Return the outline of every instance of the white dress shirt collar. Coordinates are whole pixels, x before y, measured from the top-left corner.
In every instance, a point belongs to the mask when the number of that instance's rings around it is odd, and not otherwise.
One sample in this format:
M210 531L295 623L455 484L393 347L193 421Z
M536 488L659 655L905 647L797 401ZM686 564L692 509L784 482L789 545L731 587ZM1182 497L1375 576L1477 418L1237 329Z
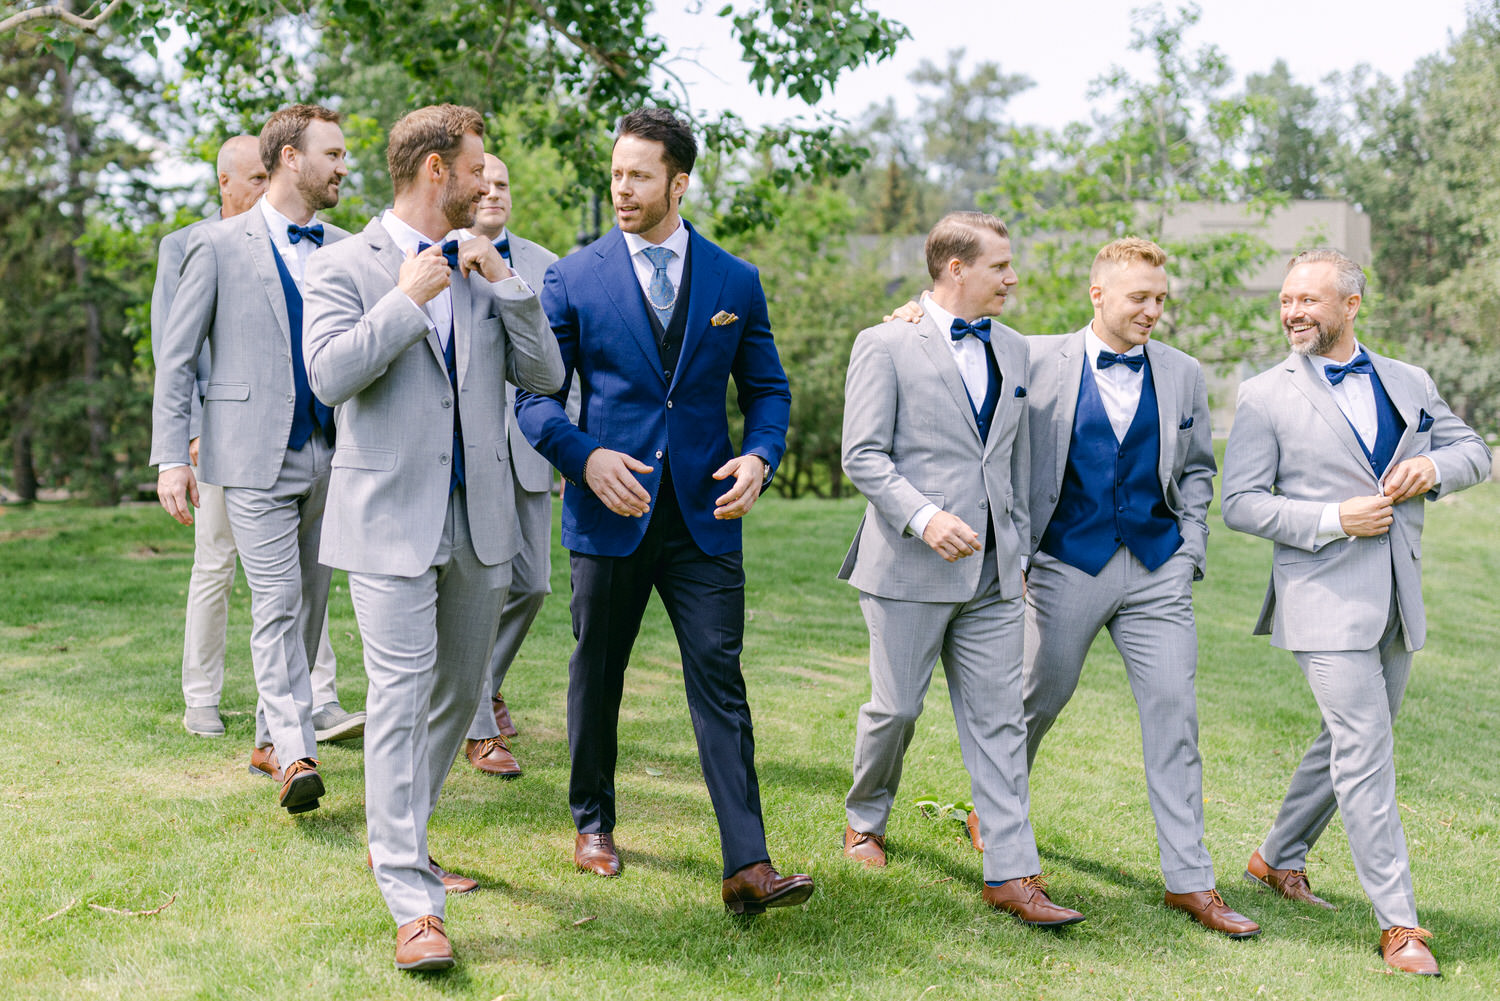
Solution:
M652 244L638 234L622 232L635 274L644 294L648 291L655 268L642 251L651 246L661 246L674 252L667 265L667 275L675 289L680 289L685 268L685 262L689 241L689 232L685 224L679 219L677 228L660 244Z

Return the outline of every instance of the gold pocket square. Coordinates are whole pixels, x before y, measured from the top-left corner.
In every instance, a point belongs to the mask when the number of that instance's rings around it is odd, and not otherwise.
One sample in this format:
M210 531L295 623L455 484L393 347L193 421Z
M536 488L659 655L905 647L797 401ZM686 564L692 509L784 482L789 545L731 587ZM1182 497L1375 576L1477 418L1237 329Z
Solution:
M711 326L717 327L731 324L737 322L739 318L736 314L727 311L721 310L710 319Z

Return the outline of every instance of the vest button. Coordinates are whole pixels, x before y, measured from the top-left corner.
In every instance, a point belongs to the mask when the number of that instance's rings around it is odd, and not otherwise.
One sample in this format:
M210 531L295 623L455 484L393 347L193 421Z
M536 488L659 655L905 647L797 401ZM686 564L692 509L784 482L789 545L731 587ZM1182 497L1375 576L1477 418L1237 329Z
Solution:
M664 452L658 449L655 453L655 457L658 459L662 459Z

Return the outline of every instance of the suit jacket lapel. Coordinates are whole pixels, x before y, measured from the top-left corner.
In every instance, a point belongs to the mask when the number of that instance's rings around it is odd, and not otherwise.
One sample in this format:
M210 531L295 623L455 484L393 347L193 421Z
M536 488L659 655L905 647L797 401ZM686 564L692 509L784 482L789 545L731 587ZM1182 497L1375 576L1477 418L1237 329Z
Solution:
M1178 398L1178 383L1174 373L1173 361L1164 350L1152 354L1149 342L1145 347L1155 393L1157 398L1159 443L1158 448L1158 478L1164 492L1170 480L1171 472L1175 458L1174 453L1178 437L1176 433L1182 418L1182 404Z
M1054 418L1052 422L1054 433L1054 483L1061 484L1065 476L1067 459L1076 415L1077 401L1082 379L1082 366L1088 363L1084 355L1084 333L1080 330L1069 336L1064 342L1057 356L1057 395Z
M380 216L376 216L367 223L364 233L379 265L388 274L393 285L398 283L400 270L404 257L382 222ZM437 362L446 374L446 366L441 343L435 331L430 326L426 341ZM455 313L455 326L457 321Z
M656 377L665 386L666 382L660 362L660 356L645 309L636 275L622 233L615 228L601 240L594 251L596 257L594 268L600 280L600 287L613 303L624 327L628 330L647 359L649 369L656 373Z
M274 257L275 251L272 245L263 214L257 206L254 212L245 212L246 221L245 230L247 250L278 323L289 348L291 344L291 334L285 294Z
M717 311L716 306L726 279L727 271L719 252L684 221L689 231L691 271L689 285L688 313L686 317L678 363L673 378L674 386L687 366L691 352L711 330L710 320Z
M1413 395L1413 385L1407 374L1382 356L1374 354L1367 349L1381 383L1404 423L1402 435L1392 455L1391 467L1407 457L1407 453L1419 422L1422 400Z
M922 350L934 366L963 418L975 437L980 437L973 406L951 350L942 340L942 333L929 315L924 315L918 324L916 333Z
M1313 361L1305 356L1294 354L1288 360L1286 367L1292 383L1303 395L1360 467L1369 471L1370 462L1352 427L1332 396L1325 382L1315 371Z
M477 303L468 280L455 270L451 284L451 303L454 328L451 335L456 338L454 346L457 387L463 387L470 359L472 334L476 327L473 314ZM464 332L459 336L460 328Z

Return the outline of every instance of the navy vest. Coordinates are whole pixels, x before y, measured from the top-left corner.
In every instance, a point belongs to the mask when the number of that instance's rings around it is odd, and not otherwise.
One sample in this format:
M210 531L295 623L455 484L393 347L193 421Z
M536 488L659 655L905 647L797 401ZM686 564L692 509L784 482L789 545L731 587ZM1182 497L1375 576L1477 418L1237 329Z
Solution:
M966 392L982 441L986 442L1000 396L1002 379L991 345L984 343L988 372L988 382L986 394L980 406L976 408Z
M1058 503L1039 545L1040 550L1094 576L1099 573L1122 544L1149 570L1156 570L1175 552L1182 542L1176 519L1166 505L1157 477L1160 447L1158 406L1149 361L1145 367L1139 405L1123 442L1117 440L1096 385L1092 365L1085 359L1063 483Z
M311 391L306 372L302 341L303 309L302 297L273 240L271 247L285 298L291 339L291 351L295 396L293 418L287 446L290 450L301 450L316 430L321 430L327 443L331 445L334 439L334 427L331 409L316 398Z
M450 329L443 355L446 371L454 393L453 420L453 457L450 476L450 495L456 486L465 484L465 458L456 369L456 322Z
M1375 398L1377 423L1377 434L1374 450L1368 448L1356 430L1355 437L1370 462L1376 476L1380 477L1389 465L1405 428L1404 420L1400 416L1374 369L1369 374Z

